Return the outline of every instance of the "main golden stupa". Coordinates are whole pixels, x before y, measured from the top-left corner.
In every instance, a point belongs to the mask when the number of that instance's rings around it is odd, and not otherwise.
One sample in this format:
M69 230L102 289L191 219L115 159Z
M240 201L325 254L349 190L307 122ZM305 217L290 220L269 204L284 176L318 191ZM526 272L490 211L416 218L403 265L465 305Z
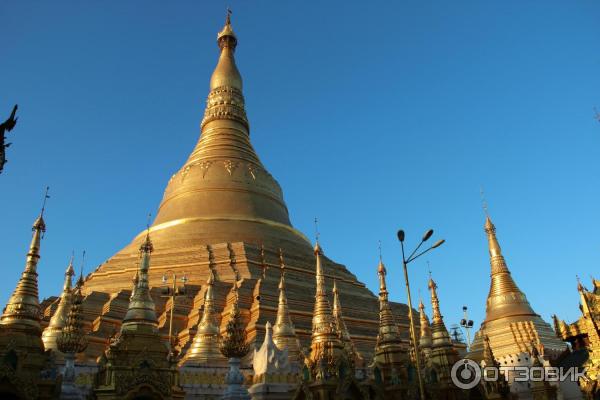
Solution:
M173 310L173 329L182 353L191 347L203 309L209 276L214 275L212 286L213 307L221 330L233 303L231 290L234 280L241 281L239 292L241 309L247 324L247 335L251 344L263 339L266 321L275 321L278 305L279 261L280 248L285 257L287 292L290 313L303 348L309 348L315 287L315 258L310 241L292 226L281 187L261 162L250 141L249 123L245 108L242 79L234 58L237 38L228 19L217 38L221 54L212 76L199 139L186 162L169 180L155 219L149 229L154 245L153 261L149 280L158 315L160 332L167 338L170 314ZM140 247L146 235L145 230L88 276L83 287L85 319L91 332L86 356L95 357L101 354L109 337L118 330L127 308L133 278L138 268ZM379 300L343 266L323 257L324 272L329 292L335 279L344 310L344 316L348 329L357 349L365 359L370 359L375 346L379 323ZM186 295L170 298L162 297L163 275L187 276ZM408 331L407 307L395 303L393 307L405 339ZM45 308L47 317L53 312L54 303Z

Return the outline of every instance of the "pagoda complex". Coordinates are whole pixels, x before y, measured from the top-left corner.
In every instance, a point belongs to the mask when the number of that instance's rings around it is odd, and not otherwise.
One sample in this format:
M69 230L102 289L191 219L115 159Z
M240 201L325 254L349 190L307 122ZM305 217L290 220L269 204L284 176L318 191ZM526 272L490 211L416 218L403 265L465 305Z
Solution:
M159 330L166 340L169 329L170 312L174 312L172 331L182 355L192 346L207 298L222 333L226 322L222 317L228 314L231 307L230 294L233 281L239 281L240 308L247 325L247 338L252 345L262 344L267 321L275 322L279 303L278 288L280 281L280 248L285 255L287 307L302 348L310 347L315 280L314 255L310 241L292 226L281 188L278 183L261 162L250 141L250 124L246 114L242 77L236 65L234 54L238 41L228 17L226 24L218 34L217 41L220 53L216 67L210 79L210 88L202 121L200 138L184 165L170 178L155 219L149 229L154 249L149 277L150 292L155 301ZM119 330L126 311L131 289L131 280L137 271L139 249L146 237L146 232L142 231L127 246L111 257L86 278L82 291L84 315L90 334L85 356L92 360L102 354L109 337ZM327 288L330 292L335 278L338 295L344 300L344 318L349 334L360 357L369 359L373 353L379 328L379 312L378 299L342 265L322 256L322 262ZM168 299L161 297L162 282L160 278L168 272L187 277L186 295ZM392 304L406 342L408 329L407 306ZM46 307L45 314L50 316L59 304L59 300ZM274 338L278 338L275 324Z
M281 188L260 161L251 144L241 76L233 59L237 41L229 16L216 38L221 53L212 77L200 137L187 161L169 180L155 220L120 251L72 287L73 265L68 263L61 295L39 302L37 284L41 240L46 227L42 212L33 225L33 236L22 275L0 318L0 398L37 399L132 399L329 400L333 399L420 400L531 399L579 399L577 390L544 382L521 388L508 379L493 384L486 382L465 391L457 386L452 371L460 359L459 344L453 341L443 320L436 282L429 280L432 315L431 324L422 301L412 329L421 331L419 340L411 347L407 306L390 302L386 279L387 270L381 259L372 272L380 277L378 298L343 266L326 257L318 240L314 245L291 225ZM471 348L469 357L486 366L552 366L569 351L567 346L533 309L511 276L497 240L495 227L488 215L485 225L491 262L491 283L485 318ZM556 319L555 325L562 338L585 346L591 343L591 365L597 366L595 354L598 336L594 297L581 286L583 321L570 327ZM165 287L170 275L173 286Z

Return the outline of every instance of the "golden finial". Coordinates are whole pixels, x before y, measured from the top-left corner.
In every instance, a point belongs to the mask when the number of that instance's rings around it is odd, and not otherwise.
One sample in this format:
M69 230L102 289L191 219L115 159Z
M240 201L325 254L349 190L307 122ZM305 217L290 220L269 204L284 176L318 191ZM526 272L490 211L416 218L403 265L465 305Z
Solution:
M232 12L230 8L227 8L225 24L222 30L219 32L217 37L219 46L222 48L226 47L230 47L234 49L237 43L236 36L232 28L231 23L231 16Z
M379 258L380 262L382 262L382 249L381 240L378 240L378 244Z
M226 17L226 25L230 25L231 23L231 17L232 11L228 5L226 12L227 10Z
M316 216L314 219L315 233L316 243L318 243L319 242L320 234L318 227L318 219Z
M153 246L152 242L150 238L150 227L151 213L149 213L148 216L147 223L146 236L144 241L140 247L140 255L142 255L145 253L152 253L154 249Z
M488 209L488 205L487 200L486 200L483 186L481 186L480 189L480 194L482 203L482 207L484 212L486 216L489 216Z

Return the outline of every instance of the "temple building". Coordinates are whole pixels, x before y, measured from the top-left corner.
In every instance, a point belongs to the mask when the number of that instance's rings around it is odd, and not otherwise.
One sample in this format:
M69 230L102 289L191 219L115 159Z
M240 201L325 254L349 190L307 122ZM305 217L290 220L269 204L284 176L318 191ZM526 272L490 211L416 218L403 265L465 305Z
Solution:
M553 315L555 330L560 338L570 343L573 350L573 356L568 360L570 365L580 366L585 368L585 376L578 382L587 399L595 399L600 397L600 385L598 379L600 375L600 331L598 327L600 323L600 281L592 278L593 290L589 290L579 281L577 287L580 299L580 305L581 317L575 322L569 324Z

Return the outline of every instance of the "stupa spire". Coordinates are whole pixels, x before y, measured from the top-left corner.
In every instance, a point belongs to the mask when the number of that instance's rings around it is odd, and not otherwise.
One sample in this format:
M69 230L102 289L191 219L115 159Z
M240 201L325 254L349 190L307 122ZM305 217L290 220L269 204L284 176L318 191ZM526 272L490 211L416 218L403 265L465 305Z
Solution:
M490 259L491 271L491 283L486 306L486 316L485 323L502 317L514 315L537 315L530 306L524 293L518 288L511 275L504 258L496 234L496 229L489 215L486 215L485 230L487 235Z
M219 350L219 344L220 336L219 327L216 319L215 312L214 285L214 272L210 268L209 277L206 283L207 287L204 297L204 307L202 316L197 328L197 331L191 346L187 352L182 364L199 363L207 363L224 362L225 359Z
M380 258L377 270L379 281L379 333L377 338L377 342L395 341L400 342L399 330L388 299L388 294L386 280L387 271L380 253Z
M279 258L281 275L279 285L279 295L278 308L276 322L273 328L273 340L274 342L280 350L287 348L290 359L295 360L299 358L300 352L300 348L293 323L290 317L286 294L285 277L285 264L282 249L279 249Z
M332 310L327 296L321 256L323 255L321 247L317 239L314 249L314 253L316 258L316 286L315 303L312 321L312 331L311 350L309 360L314 379L323 379L319 377L337 374L337 368L343 359L344 347L338 335Z
M137 275L137 279L134 280L134 286L126 315L123 321L121 330L149 330L153 332L157 332L157 320L154 301L150 295L149 286L149 276L150 260L153 249L153 245L148 230L145 240L140 247L140 263Z
M74 256L72 255L65 273L65 279L63 288L56 311L50 320L48 327L44 331L42 337L45 349L57 350L57 339L65 326L66 326L67 318L71 308L73 294L72 291L72 278L75 274L73 266L73 260Z
M25 268L17 285L5 308L2 316L0 319L0 325L30 328L41 332L40 321L40 308L38 294L38 280L37 267L40 257L40 250L41 240L46 230L46 227L43 216L49 189L47 186L44 197L43 204L39 217L35 221L32 228L33 234L27 255Z
M152 228L157 233L153 238L159 241L173 241L168 231L178 231L177 237L205 237L209 231L211 242L229 242L251 238L260 238L268 242L280 237L291 235L309 245L303 235L291 227L287 209L280 186L263 166L250 142L241 75L236 65L234 54L238 41L233 29L229 12L225 24L217 36L217 43L220 50L220 56L210 80L210 89L201 126L201 136L185 164L169 182ZM264 237L260 232L274 230L280 233ZM238 226L233 230L232 225L233 220Z
M421 299L419 303L420 325L420 337L419 344L422 349L430 348L432 343L432 333L430 323L427 315L425 311L425 307Z
M334 300L333 311L333 316L336 324L336 328L338 332L339 337L345 344L349 344L352 348L352 341L347 327L344 321L343 316L339 293L337 286L337 282L334 278L333 291Z
M431 327L432 333L432 346L434 347L452 345L450 337L446 327L443 321L443 317L440 311L439 299L437 293L437 285L434 280L430 277L428 284L431 294L432 316L432 323Z

